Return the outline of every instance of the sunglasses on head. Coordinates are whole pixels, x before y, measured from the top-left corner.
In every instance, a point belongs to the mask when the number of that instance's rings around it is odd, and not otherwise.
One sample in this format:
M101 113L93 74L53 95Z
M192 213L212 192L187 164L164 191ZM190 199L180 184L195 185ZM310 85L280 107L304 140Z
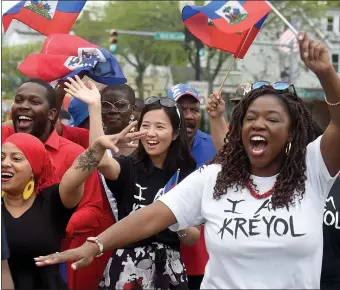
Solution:
M177 104L173 99L165 97L157 97L153 96L148 98L147 98L144 103L146 105L154 104L155 103L159 102L161 106L169 108L171 108L175 107L179 118L179 128L181 125L181 119L180 112L179 112Z
M277 82L271 83L267 81L260 81L252 83L251 88L251 90L256 89L258 89L266 87L270 87L277 91L277 92L284 93L291 93L295 95L297 98L297 94L294 85L286 82Z

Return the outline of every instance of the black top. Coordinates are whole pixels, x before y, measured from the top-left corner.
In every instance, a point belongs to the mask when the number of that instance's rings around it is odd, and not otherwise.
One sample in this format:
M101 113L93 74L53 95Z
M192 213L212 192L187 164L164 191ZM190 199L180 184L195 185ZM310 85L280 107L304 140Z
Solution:
M11 255L8 261L12 276L15 285L15 289L68 289L60 274L58 265L54 265L40 268L35 265L34 258L39 256L46 255L60 251L61 246L61 242L64 237L67 224L75 209L66 209L61 202L59 191L59 185L54 185L43 190L35 199L31 207L22 215L18 218L14 218L7 210L3 202L2 205L3 216L7 232L7 237Z
M3 220L3 217L1 220L1 260L6 260L10 257L10 253L9 251L7 239L6 232Z
M324 214L323 232L324 238L323 259L321 277L321 289L340 289L340 177L338 177L330 192L326 202Z
M127 216L132 212L153 203L157 194L159 195L163 189L175 172L168 172L159 168L153 167L151 173L147 173L144 168L142 163L135 160L134 157L128 156L129 157L121 156L115 159L120 164L121 170L120 174L117 180L113 181L105 178L107 185L116 198L118 211L118 219L120 220ZM130 245L124 248L132 248L140 246L145 246L153 242L157 242L165 244L177 250L179 250L180 245L178 235L167 229L152 237L134 244ZM188 169L181 169L178 181L179 182L192 172L194 170Z

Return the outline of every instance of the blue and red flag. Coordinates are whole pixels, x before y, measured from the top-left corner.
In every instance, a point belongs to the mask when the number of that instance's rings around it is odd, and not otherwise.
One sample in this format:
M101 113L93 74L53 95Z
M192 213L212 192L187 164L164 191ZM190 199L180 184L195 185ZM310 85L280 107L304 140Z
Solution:
M180 169L178 169L174 175L173 175L165 186L164 189L163 194L166 194L168 192L178 184L179 175L180 173Z
M58 80L65 80L69 77L73 77L81 72L85 72L90 78L99 83L107 85L115 85L127 83L127 81L116 58L106 50L79 37L68 34L53 34L45 39L41 53L28 55L18 67L18 69L21 73L30 78L38 78L50 82Z
M47 36L54 33L69 33L73 24L82 10L87 0L81 1L71 1L67 0L51 1L33 0L31 1L21 1L5 13L2 19L4 28L4 32L6 32L12 20L15 19L25 24L40 33Z
M212 1L204 6L185 6L182 11L182 18L185 25L193 35L199 39L205 44L210 47L216 48L234 54L234 58L243 58L260 30L268 15L272 9L268 1Z

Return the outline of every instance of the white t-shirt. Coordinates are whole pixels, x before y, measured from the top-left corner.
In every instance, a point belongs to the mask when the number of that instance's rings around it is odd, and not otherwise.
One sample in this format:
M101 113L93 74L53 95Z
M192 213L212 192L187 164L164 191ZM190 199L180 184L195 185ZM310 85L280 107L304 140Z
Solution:
M297 200L295 207L273 210L267 208L271 198L257 199L250 195L247 189L239 190L235 192L235 188L228 190L226 195L222 196L220 200L213 199L213 192L217 176L221 169L221 165L210 165L196 171L190 175L172 190L159 199L172 210L179 224L172 225L171 229L175 231L204 223L205 239L208 252L210 258L206 267L201 289L261 289L269 288L284 289L301 288L319 289L322 258L323 238L322 227L324 206L326 198L336 178L330 176L322 157L320 149L321 137L308 145L306 157L307 172L306 191L300 204ZM259 191L263 193L271 189L277 177L261 177L251 176Z

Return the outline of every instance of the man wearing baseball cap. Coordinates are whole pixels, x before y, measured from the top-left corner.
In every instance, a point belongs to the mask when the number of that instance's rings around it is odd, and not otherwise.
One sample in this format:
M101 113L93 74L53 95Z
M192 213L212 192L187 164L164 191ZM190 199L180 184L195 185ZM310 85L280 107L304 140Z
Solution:
M168 89L168 97L174 99L181 107L184 113L185 123L192 155L195 159L198 167L202 165L216 155L216 153L211 136L203 132L199 128L201 119L200 100L197 90L193 87L187 84L178 84ZM190 289L199 289L203 278L206 264L208 260L208 256L204 240L204 231L201 229L201 236L199 241L194 246L188 247L181 245L181 254L187 270L189 286Z

